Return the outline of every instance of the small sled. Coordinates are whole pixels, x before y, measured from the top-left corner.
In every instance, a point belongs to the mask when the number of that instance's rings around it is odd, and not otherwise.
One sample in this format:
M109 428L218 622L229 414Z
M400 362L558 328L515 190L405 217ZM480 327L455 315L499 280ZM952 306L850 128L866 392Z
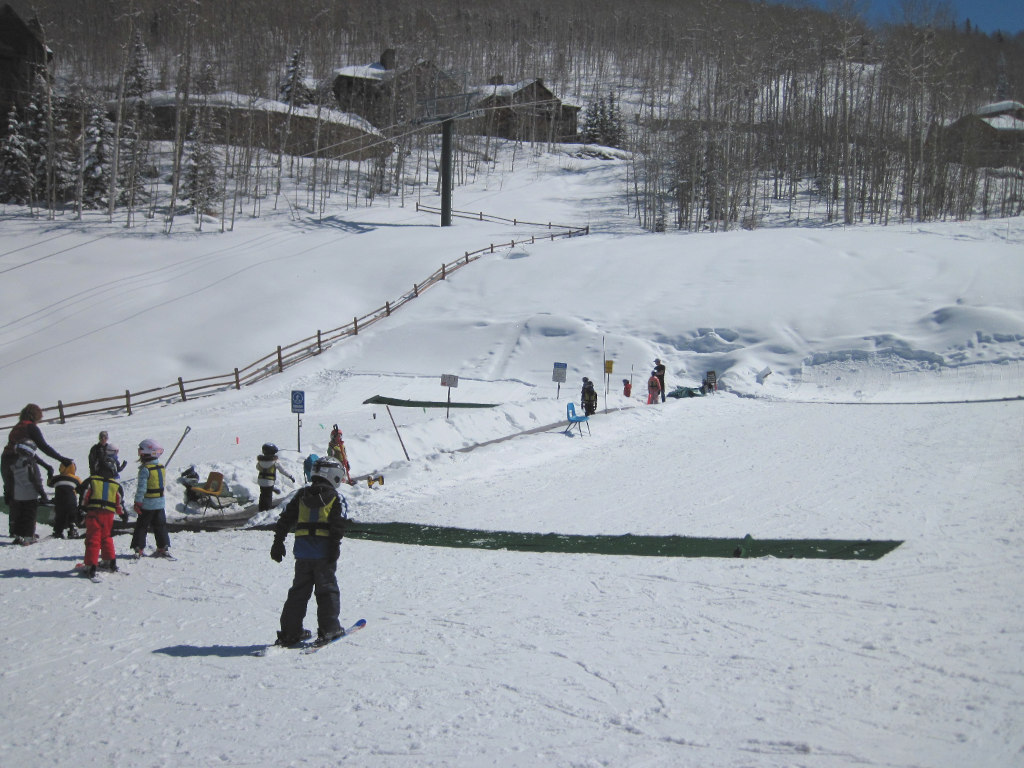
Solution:
M227 485L224 481L222 473L211 471L204 483L200 483L200 478L193 465L179 476L178 482L185 486L185 500L204 514L209 511L223 511L237 504L240 500L229 493Z
M383 487L384 481L384 476L382 475L372 476L374 475L370 475L366 478L368 487L372 488L376 483Z

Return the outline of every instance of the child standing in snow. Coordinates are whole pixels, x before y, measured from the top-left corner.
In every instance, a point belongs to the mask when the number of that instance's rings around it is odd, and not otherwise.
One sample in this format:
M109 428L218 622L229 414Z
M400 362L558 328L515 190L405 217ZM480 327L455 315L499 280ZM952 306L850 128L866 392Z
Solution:
M148 530L152 527L157 547L153 557L169 557L170 541L166 523L164 488L165 473L164 468L158 461L164 450L155 440L145 439L138 445L139 467L134 505L134 509L138 515L132 538L131 547L137 557L142 557L145 549Z
M116 479L118 477L116 448L112 450L108 447L105 457L98 468L99 472L92 475L83 482L82 505L86 513L85 557L83 575L90 578L94 577L98 566L114 571L117 571L116 554L112 537L113 518L116 513L123 521L127 521L127 514L123 507L123 489ZM103 559L101 564L98 558L102 555Z
M78 534L78 497L77 490L82 481L76 476L76 466L74 462L59 465L59 474L49 479L48 485L54 489L54 502L55 510L53 526L53 538L64 539L66 529L68 538L75 538Z
M340 595L336 574L341 541L347 524L347 504L337 490L345 478L344 468L333 457L317 460L313 468L311 483L299 491L286 506L275 526L275 535L270 555L279 564L286 556L285 537L294 526L294 578L281 613L277 645L290 646L309 638L312 634L303 628L309 598L316 592L318 632L316 644L324 644L346 634L339 621Z
M631 397L632 386L629 379L623 379L623 396L627 398Z
M333 424L328 450L328 456L334 458L341 464L345 471L346 475L346 482L351 483L350 468L346 450L342 436L342 432L337 424Z
M269 510L273 505L273 494L275 490L276 478L278 471L294 483L294 478L279 466L277 455L279 450L274 443L265 443L262 447L262 453L257 457L258 483L260 490L258 510L263 511Z
M9 512L15 544L28 545L38 540L35 530L38 506L40 501L47 502L47 496L40 475L35 444L28 439L15 445L15 459L11 466L13 481L13 489Z

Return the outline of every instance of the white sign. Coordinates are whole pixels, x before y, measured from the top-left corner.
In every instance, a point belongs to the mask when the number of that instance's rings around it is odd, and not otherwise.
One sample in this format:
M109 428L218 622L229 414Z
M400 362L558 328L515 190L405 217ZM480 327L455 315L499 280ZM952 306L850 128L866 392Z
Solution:
M459 379L457 375L447 374L443 374L441 377L441 386L453 388L457 388L458 386Z
M567 364L556 362L554 365L552 377L552 381L560 383L564 383L566 381L567 369Z

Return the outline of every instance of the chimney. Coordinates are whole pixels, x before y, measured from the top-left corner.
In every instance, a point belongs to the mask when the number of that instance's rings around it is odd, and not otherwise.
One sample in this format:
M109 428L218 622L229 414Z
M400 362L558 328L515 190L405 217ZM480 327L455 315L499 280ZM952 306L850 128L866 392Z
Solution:
M392 48L387 49L381 54L380 61L381 66L386 70L394 70L396 65L396 51Z

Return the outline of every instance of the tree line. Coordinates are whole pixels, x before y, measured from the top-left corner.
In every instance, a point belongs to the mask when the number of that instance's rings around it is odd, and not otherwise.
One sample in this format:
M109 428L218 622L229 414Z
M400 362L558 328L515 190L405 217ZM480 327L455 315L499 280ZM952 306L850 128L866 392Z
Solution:
M217 90L328 108L330 94L314 86L338 67L375 61L386 47L398 49L405 64L425 58L470 84L541 77L553 92L583 107L579 140L620 147L630 152L630 212L649 230L756 227L769 203L782 204L798 219L804 205L822 205L829 222L881 222L1021 214L1024 201L1021 167L979 168L950 152L937 128L988 102L1024 96L1024 35L989 34L953 22L936 3L906 2L901 15L883 26L868 26L852 0L837 0L830 12L738 0L641 0L629 5L607 0L512 0L499 4L450 3L446 0L259 3L239 0L194 0L171 7L155 0L133 0L126 5L95 0L35 0L32 7L54 56L54 77L37 77L27 109L6 116L6 136L0 150L0 196L51 211L67 206L132 216L219 213L222 222L246 205L256 214L263 199L280 194L282 175L301 178L306 199L291 202L316 211L337 194L362 204L380 195L404 195L429 183L437 144L430 131L411 125L379 126L395 150L373 161L353 161L340 154L303 160L253 145L240 135L228 145L214 143L212 118L203 98ZM154 89L176 93L179 117L173 141L154 142L145 94ZM466 174L491 155L490 137L458 135L456 175Z

